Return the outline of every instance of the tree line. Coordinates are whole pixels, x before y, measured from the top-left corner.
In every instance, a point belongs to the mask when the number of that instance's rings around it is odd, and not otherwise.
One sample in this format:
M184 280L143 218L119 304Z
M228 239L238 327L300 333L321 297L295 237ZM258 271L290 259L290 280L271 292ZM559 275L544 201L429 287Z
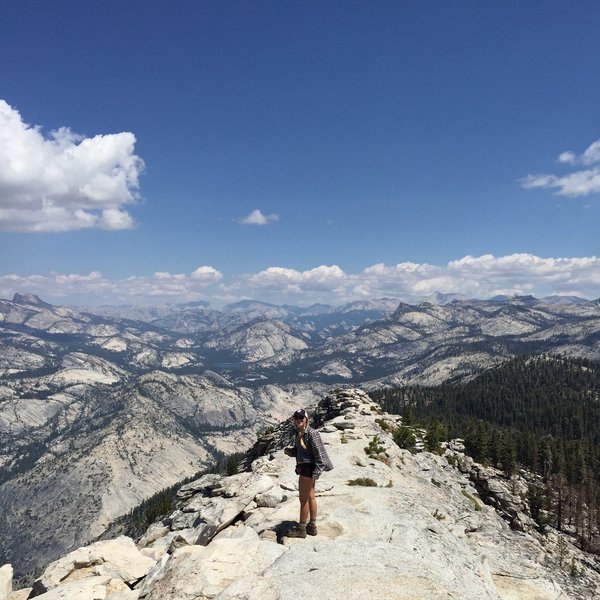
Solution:
M536 515L539 525L550 524L558 529L575 533L585 548L599 552L600 543L600 361L541 355L516 358L498 367L486 371L468 381L431 387L419 386L380 389L370 394L387 412L402 415L404 426L417 425L427 430L427 448L434 448L441 439L464 438L466 452L478 462L502 469L508 478L521 469L526 469L538 475L544 486L531 491L537 505Z

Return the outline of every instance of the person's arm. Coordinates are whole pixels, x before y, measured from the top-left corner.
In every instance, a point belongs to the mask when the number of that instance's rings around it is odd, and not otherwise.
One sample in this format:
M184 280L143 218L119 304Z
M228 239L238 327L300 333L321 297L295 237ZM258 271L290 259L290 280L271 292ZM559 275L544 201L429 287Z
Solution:
M310 433L307 437L310 451L312 453L315 466L313 473L313 479L318 479L324 470L331 470L333 466L325 449L319 433L315 430L311 428Z

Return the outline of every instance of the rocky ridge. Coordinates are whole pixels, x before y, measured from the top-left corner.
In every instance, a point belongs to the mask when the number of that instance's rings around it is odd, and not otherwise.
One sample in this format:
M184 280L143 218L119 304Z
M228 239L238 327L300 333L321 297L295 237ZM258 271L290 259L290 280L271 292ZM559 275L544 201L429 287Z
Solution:
M335 390L320 402L313 418L336 468L318 480L319 535L301 540L284 537L298 516L297 479L293 472L294 461L280 451L288 441L292 424L284 423L262 437L246 457L247 470L232 476L207 475L179 489L177 510L161 521L154 523L137 543L123 537L82 547L50 565L30 589L10 593L10 565L0 568L0 599L3 589L10 600L28 598L76 600L193 600L210 599L280 600L301 597L320 600L353 598L432 599L451 598L523 600L596 598L600 593L600 578L597 561L574 547L568 538L551 531L546 537L537 533L523 503L492 473L484 471L460 452L460 446L450 445L444 457L428 453L412 454L396 446L387 430L400 422L400 418L383 413L361 390ZM503 506L515 529L494 508L483 503L472 480L485 481L488 494Z

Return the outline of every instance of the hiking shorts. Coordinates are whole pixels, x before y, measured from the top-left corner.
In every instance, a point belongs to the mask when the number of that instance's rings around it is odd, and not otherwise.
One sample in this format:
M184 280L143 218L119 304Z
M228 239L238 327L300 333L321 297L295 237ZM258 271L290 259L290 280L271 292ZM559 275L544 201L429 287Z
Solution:
M305 477L312 478L315 467L315 463L303 463L297 464L295 470L296 474Z

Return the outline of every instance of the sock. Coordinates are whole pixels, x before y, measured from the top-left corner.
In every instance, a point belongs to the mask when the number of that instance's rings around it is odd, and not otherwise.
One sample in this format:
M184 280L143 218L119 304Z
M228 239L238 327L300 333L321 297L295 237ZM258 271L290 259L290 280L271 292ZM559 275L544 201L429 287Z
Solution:
M315 519L311 519L309 522L310 525L312 526L316 526L317 522L317 520Z
M298 526L299 529L306 529L307 523L299 523Z

